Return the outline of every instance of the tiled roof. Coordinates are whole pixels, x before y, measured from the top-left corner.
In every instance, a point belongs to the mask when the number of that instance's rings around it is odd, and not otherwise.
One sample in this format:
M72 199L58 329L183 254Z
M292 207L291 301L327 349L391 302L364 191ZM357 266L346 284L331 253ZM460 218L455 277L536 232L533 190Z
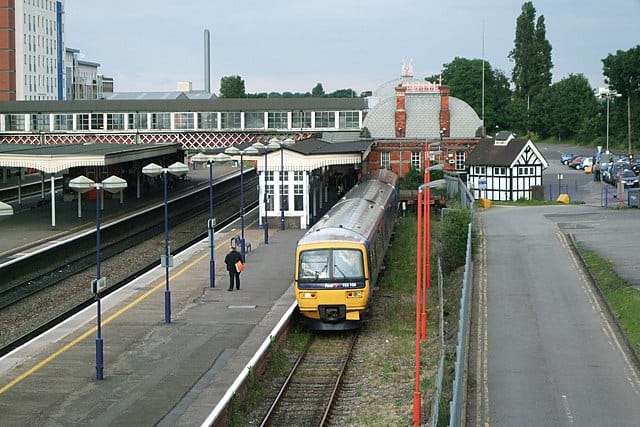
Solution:
M512 139L507 145L496 145L494 138L484 138L479 141L467 158L466 163L468 165L506 166L510 166L529 140L525 139Z
M440 123L439 119L440 109L440 95L435 93L411 93L405 95L406 125L406 138L436 138L440 136ZM372 138L395 138L395 117L396 103L395 94L379 101L367 115L364 121L364 125L369 131ZM449 104L451 128L449 132L451 138L474 138L479 127L483 124L475 111L465 102L454 97L449 97Z

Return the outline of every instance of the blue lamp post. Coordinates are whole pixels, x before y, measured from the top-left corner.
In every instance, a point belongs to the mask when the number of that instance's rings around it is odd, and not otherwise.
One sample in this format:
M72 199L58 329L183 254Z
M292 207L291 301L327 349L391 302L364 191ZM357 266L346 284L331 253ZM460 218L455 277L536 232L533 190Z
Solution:
M225 150L226 154L234 156L240 154L240 210L241 232L241 253L242 259L245 259L245 237L244 214L244 163L243 159L244 155L255 155L259 153L255 147L251 146L247 148L242 150L241 150L236 147L230 147Z
M173 266L173 258L170 254L168 232L168 174L180 176L188 172L188 166L179 162L175 162L166 169L154 163L148 164L142 168L142 174L153 177L163 174L164 187L164 234L165 246L164 254L161 258L161 264L165 269L165 323L171 323L171 300L169 284L169 268Z
M91 290L96 300L97 306L97 325L96 348L96 380L103 380L104 363L103 360L103 341L101 333L101 308L100 291L106 284L105 278L101 277L101 255L100 210L101 190L106 190L113 193L120 192L127 187L127 181L114 175L102 181L102 183L97 183L90 179L84 176L79 176L69 181L69 187L77 191L79 200L81 193L87 192L92 189L96 189L96 279L91 282Z
M208 236L210 255L210 287L215 289L215 221L214 214L213 191L213 164L216 162L221 162L228 161L230 158L226 154L220 153L214 156L208 156L202 153L198 153L191 158L196 163L206 163L209 168L209 217L207 229L208 229Z

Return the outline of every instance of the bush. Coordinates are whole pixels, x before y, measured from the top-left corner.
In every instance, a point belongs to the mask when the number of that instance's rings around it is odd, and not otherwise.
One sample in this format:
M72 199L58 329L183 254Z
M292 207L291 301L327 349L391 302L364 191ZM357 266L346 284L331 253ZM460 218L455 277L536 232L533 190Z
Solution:
M443 272L446 274L450 273L457 268L463 265L465 261L468 225L473 219L473 214L471 210L461 207L457 207L446 211L441 221L439 229L439 241Z

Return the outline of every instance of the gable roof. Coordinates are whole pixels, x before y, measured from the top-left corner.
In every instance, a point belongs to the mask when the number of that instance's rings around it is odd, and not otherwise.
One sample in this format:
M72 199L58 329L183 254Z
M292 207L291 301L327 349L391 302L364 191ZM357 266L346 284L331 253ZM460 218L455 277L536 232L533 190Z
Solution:
M507 145L496 145L494 139L490 138L482 138L468 156L465 164L470 165L510 166L529 141L528 139L512 139Z

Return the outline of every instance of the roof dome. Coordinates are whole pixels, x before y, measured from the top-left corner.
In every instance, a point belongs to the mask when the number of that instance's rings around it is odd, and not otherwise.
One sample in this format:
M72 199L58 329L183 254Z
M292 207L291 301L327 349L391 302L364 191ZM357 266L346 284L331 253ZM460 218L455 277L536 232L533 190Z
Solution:
M440 95L436 93L408 93L405 95L406 125L407 129L405 134L406 138L436 138L440 136ZM395 138L395 111L396 107L395 94L380 100L365 117L363 125L368 129L372 138ZM454 138L475 138L477 129L482 126L482 122L477 114L466 102L454 97L449 97L450 124L449 137Z

